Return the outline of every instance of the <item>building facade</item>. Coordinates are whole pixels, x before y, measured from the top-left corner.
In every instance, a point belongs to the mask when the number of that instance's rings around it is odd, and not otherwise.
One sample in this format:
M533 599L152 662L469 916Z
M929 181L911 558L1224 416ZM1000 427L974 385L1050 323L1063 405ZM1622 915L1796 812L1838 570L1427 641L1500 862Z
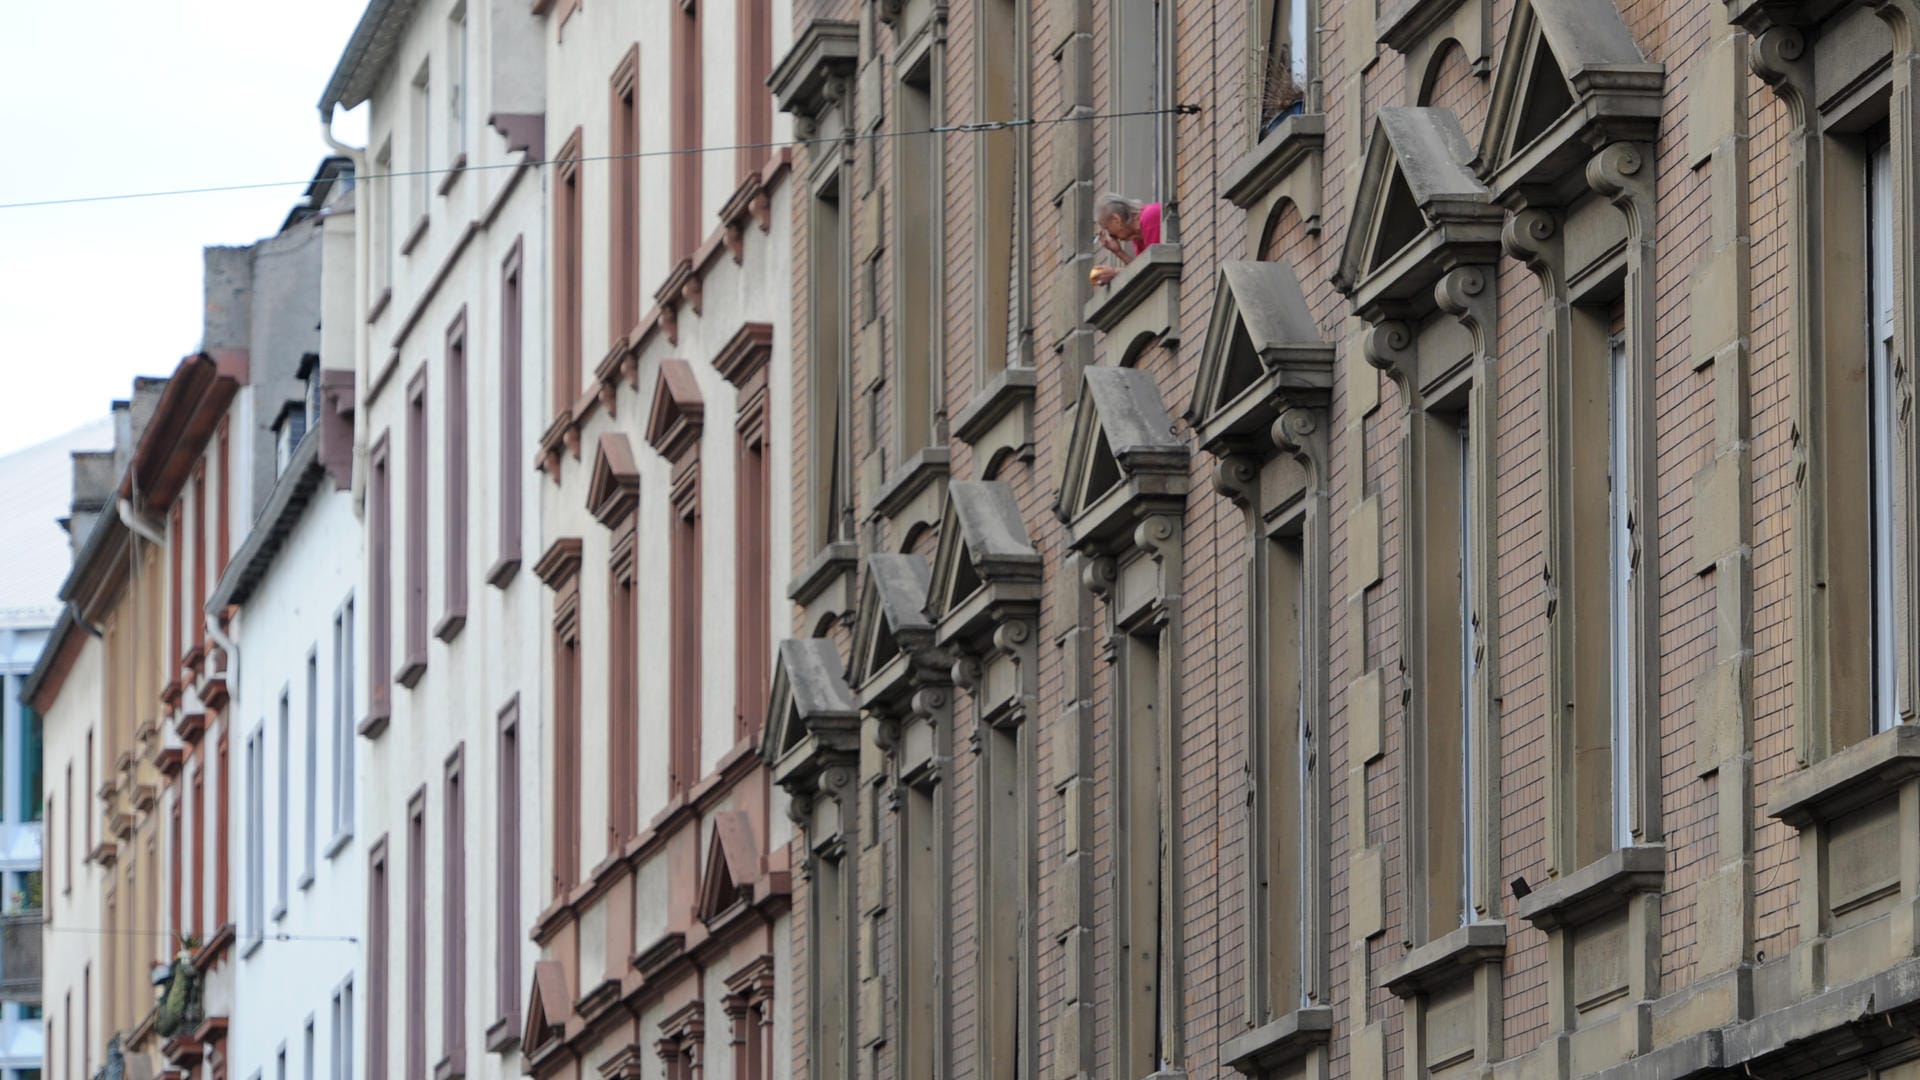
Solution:
M357 282L353 303L352 488L362 539L352 615L359 625L356 652L358 849L362 876L354 1054L364 1080L519 1076L523 1009L535 953L526 931L539 905L540 835L531 792L541 763L545 597L532 567L538 556L539 493L531 466L542 420L546 203L551 171L535 167L549 151L541 20L525 4L479 0L429 4L376 0L368 5L321 98L321 118L367 103L370 146L355 151Z
M282 1079L352 1076L356 1058L359 907L364 898L363 851L357 841L356 591L361 575L361 529L352 501L356 256L353 175L347 158L331 158L285 229L300 239L299 257L312 271L295 311L317 316L318 334L273 350L278 371L245 420L254 437L250 461L272 467L252 474L260 494L203 609L228 638L228 713L236 719L226 797L238 811L229 820L228 890L238 903L238 952L223 1069L229 1077Z
M539 4L547 80L550 347L538 455L542 554L533 568L549 590L539 629L546 635L547 693L525 716L540 716L543 882L530 927L541 953L529 987L523 1051L533 1076L761 1080L790 1075L789 821L759 755L773 645L788 617L774 597L776 566L786 566L791 389L788 297L792 171L765 82L788 36L791 10L770 0L581 3Z
M1911 938L1912 729L1914 420L1902 402L1915 323L1913 9L1909 4L1450 0L1400 4L797 0L792 44L770 83L806 143L795 152L793 639L780 647L765 752L794 809L795 1076L1908 1075L1917 1068Z

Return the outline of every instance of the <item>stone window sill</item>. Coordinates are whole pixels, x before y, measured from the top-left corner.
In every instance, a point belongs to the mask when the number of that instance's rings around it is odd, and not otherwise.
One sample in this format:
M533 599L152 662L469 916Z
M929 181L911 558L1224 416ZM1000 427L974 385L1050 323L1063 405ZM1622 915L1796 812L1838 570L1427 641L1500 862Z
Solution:
M400 254L404 256L410 256L424 238L428 230L429 222L429 217L426 213L422 213L411 228L399 247Z
M1614 850L1573 873L1539 888L1519 903L1518 915L1538 928L1547 931L1589 923L1602 916L1620 909L1632 895L1659 891L1664 884L1665 854L1664 845L1636 845Z
M1285 119L1254 146L1221 177L1220 185L1223 196L1242 211L1256 206L1274 189L1280 185L1304 162L1323 153L1325 133L1325 115L1321 113L1297 113Z
M1473 969L1484 964L1501 962L1506 952L1506 926L1504 922L1487 921L1469 923L1444 936L1419 947L1406 955L1398 966L1384 974L1384 986L1397 997L1406 998L1447 986L1470 975Z
M882 517L892 517L909 504L926 488L948 478L950 471L950 452L946 446L930 446L917 452L895 470L895 474L879 491L875 499L875 512Z
M501 1016L485 1031L485 1047L490 1053L503 1054L515 1048L519 1042L518 1026L513 1017Z
M1802 829L1813 823L1829 820L1895 793L1904 782L1920 775L1920 725L1902 724L1864 740L1778 782L1779 794L1767 808L1768 815Z
M1171 293L1170 315L1177 317L1178 285L1183 265L1181 244L1162 243L1150 246L1145 252L1135 258L1109 283L1104 292L1088 301L1083 313L1083 320L1104 332L1113 330L1154 297Z
M789 598L804 606L824 593L840 576L852 573L857 563L857 547L852 541L835 541L824 546L807 564L795 579L789 590Z
M1224 1042L1219 1054L1223 1063L1244 1075L1258 1076L1298 1060L1311 1051L1329 1044L1333 1025L1332 1009L1327 1006L1312 1006L1293 1011L1273 1021Z

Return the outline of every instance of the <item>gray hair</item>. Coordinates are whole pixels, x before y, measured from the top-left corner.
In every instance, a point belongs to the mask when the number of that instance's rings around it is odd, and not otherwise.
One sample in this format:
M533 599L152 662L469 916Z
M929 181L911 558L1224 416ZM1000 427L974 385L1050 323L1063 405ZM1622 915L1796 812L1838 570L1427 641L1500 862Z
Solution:
M1137 201L1115 193L1109 193L1102 196L1096 204L1095 219L1096 226L1102 223L1110 216L1119 216L1122 222L1129 223L1137 220L1143 206Z

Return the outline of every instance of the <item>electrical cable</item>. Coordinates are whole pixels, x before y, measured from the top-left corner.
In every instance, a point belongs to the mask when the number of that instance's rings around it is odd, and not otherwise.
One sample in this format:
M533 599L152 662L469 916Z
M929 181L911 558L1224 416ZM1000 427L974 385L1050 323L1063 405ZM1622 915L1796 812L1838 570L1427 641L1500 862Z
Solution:
M47 932L83 934L106 937L173 937L177 935L169 931L136 929L130 928L118 929L90 927L74 927L43 924L42 929ZM261 934L262 939L289 942L358 943L360 939L353 935L324 935L275 932Z
M463 171L516 169L529 165L571 164L753 150L776 150L827 142L853 142L911 136L979 133L1064 123L1164 115L1188 116L1200 113L1200 105L1182 104L1167 108L1078 116L1034 118L941 125L918 130L847 133L831 139L803 139L644 151L622 154L588 155L559 159L527 160L465 165ZM296 180L245 183L186 188L44 199L0 203L1 211L207 194L226 193L308 185L314 182L312 176ZM392 171L355 177L355 182L443 175L446 169Z

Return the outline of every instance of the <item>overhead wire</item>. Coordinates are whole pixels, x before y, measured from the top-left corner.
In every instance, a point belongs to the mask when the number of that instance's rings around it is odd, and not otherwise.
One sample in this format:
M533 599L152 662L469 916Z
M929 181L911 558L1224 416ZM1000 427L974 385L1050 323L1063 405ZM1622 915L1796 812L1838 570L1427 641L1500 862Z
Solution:
M1179 104L1171 107L1100 114L959 123L910 130L843 133L832 138L776 140L715 146L675 148L616 154L588 155L464 165L462 171L481 171L551 165L585 163L754 150L776 150L820 143L862 142L872 140L916 136L979 133L1080 122L1164 115L1189 116L1202 111L1197 104ZM310 176L294 180L268 181L146 191L63 197L0 203L0 211L237 192L309 185L314 179ZM441 175L449 171L442 167L358 175L355 182Z
M48 932L83 934L105 937L174 937L178 935L171 931L127 928L75 927L60 925L47 925L43 923L42 929ZM276 941L291 942L357 943L361 940L356 935L327 935L284 932L268 932L261 935L263 939Z

